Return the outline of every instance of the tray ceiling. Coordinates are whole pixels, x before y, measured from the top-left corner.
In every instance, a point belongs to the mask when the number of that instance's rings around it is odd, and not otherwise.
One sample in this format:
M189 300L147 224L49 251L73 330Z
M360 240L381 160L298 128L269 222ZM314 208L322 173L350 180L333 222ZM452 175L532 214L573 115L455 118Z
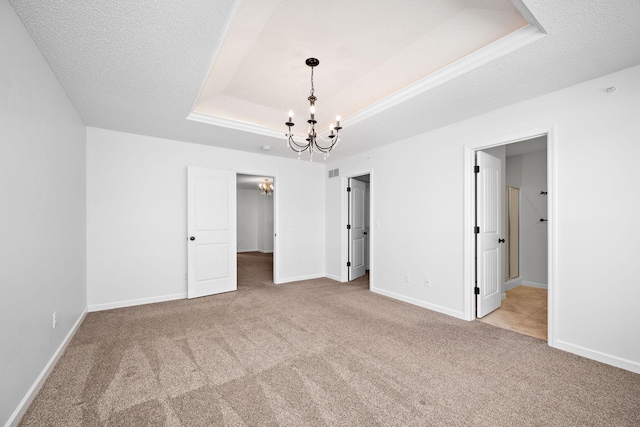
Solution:
M420 92L427 77L463 60L467 65L482 63L483 59L499 50L505 53L514 45L522 46L523 36L514 32L531 25L511 0L469 1L434 0L429 2L418 0L402 1L402 8L395 2L380 2L371 8L371 2L335 0L320 2L312 0L284 0L265 2L261 0L245 0L239 3L228 26L224 40L218 50L194 109L194 119L226 126L247 129L246 124L253 124L255 132L268 134L268 128L281 133L287 112L292 109L302 124L308 117L308 97L310 88L310 69L304 64L307 57L317 57L321 62L314 72L319 124L320 129L326 129L336 115L341 115L347 125L356 113L366 114L371 106L394 95ZM544 32L537 26L526 33L530 41ZM496 49L487 49L488 45L501 40ZM304 133L305 126L297 126Z
M285 113L292 108L298 120L306 116L309 72L303 61L311 55L321 59L315 74L318 116L325 124L337 114L343 116L340 147L332 152L331 159L352 155L629 67L640 64L640 4L637 0L577 1L524 0L509 2L501 0L404 0L397 2L378 0L309 1L259 0L132 0L9 0L87 126L296 159L284 140Z

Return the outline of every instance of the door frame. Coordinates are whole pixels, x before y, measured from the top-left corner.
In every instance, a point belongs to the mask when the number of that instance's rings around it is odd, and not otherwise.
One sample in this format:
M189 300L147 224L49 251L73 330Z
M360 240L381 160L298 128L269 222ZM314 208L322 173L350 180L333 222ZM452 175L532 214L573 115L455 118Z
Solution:
M547 249L548 271L547 283L548 287L548 330L547 341L549 346L556 347L558 314L557 305L558 284L557 279L557 228L555 224L557 200L556 184L557 168L556 160L557 156L557 135L556 124L543 127L535 128L471 143L463 147L464 200L463 235L464 242L463 263L464 315L465 320L472 320L476 319L474 290L475 284L475 236L474 232L475 220L475 178L473 170L475 163L475 152L480 150L530 139L541 136L547 135L547 167L548 215L547 230L548 242Z
M280 271L277 254L278 254L279 241L277 237L278 232L279 192L277 184L279 180L278 174L273 172L258 171L252 170L235 170L236 178L238 174L258 176L273 177L274 191L271 197L273 197L273 231L274 235L273 254L273 279L274 284L278 284L280 275L279 272ZM237 195L236 197L236 204L237 202Z
M349 179L364 175L369 175L370 179L369 186L369 222L370 226L369 233L369 287L371 290L374 286L375 270L375 253L374 249L376 232L375 234L372 218L374 218L374 175L373 168L356 173L350 173L349 175L341 177L341 186L340 190L341 194L341 241L341 259L340 282L348 282L348 269L347 265L349 250L349 237L347 227L348 222L349 206L348 194L346 190L348 186Z

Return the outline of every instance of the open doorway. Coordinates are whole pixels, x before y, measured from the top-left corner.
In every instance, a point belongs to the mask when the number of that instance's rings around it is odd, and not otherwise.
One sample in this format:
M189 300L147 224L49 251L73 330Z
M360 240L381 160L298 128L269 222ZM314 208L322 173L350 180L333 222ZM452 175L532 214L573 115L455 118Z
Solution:
M370 174L364 174L348 178L347 195L347 277L349 282L360 280L369 284L370 255Z
M481 170L476 174L478 185L476 208L483 211L476 214L477 240L477 266L476 279L478 283L476 317L484 322L546 340L548 336L548 235L548 206L547 135L479 150L476 156L488 157L497 160L497 182L490 181L489 186L495 185L497 189L493 194L482 187L486 176ZM488 289L498 290L499 295L495 295L497 304L481 307L487 300L484 296ZM483 227L491 228L486 218L488 213L490 220L496 220L497 228L495 236L484 233ZM492 242L497 238L495 257L486 248L493 249ZM497 266L487 263L486 258L497 262ZM492 203L496 203L495 214L491 207ZM499 273L491 273L495 267Z
M273 176L261 175L237 174L236 183L237 189L237 252L238 289L248 286L259 286L270 285L275 282L275 264L274 259L275 247L274 230L276 182Z

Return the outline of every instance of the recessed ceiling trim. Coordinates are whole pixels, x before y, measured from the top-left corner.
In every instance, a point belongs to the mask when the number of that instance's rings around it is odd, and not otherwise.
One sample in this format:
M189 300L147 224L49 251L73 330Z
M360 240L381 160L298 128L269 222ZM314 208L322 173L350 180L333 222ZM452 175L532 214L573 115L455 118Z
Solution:
M536 28L546 36L547 33L539 22L531 12L521 0L511 0L512 4L514 5L527 21L530 25Z
M245 122L228 119L216 116L213 116L196 112L191 112L185 119L202 123L214 125L252 133L277 138L285 140L285 132L280 131L254 124Z
M221 32L213 53L210 60L206 75L210 74L213 67L227 36L238 11L241 0L233 0L230 10ZM187 119L198 121L202 120L190 119L189 116L198 113L193 113L196 108L199 99L207 83L206 79L201 82L200 87L194 98L190 109L190 113L187 117Z
M537 40L546 35L545 31L521 0L511 0L512 5L520 14L527 25L477 50L441 69L426 76L356 112L343 116L343 123L347 126L360 122L451 80ZM283 134L279 129L271 127L271 120L259 124L246 120L240 120L219 115L212 111L207 113L196 111L207 82L206 78L202 84L191 111L186 118L194 121L243 131L266 136L281 138ZM210 75L216 61L224 44L242 1L234 0L222 34L211 59L208 75ZM328 132L328 128L321 130L323 134Z
M344 126L352 125L370 117L457 77L535 41L547 35L540 25L530 24L488 45L440 70L433 73L395 93L375 103L370 106L343 119Z

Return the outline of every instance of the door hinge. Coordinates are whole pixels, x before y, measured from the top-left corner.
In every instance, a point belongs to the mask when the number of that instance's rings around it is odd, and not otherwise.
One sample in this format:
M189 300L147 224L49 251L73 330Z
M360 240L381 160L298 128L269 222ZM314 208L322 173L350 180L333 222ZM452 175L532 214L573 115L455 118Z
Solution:
M351 229L351 225L349 223L347 226L348 231L349 230Z
M351 187L347 187L347 192L351 192Z
M351 266L351 262L347 262L347 267L350 267Z
M480 171L480 167L477 165L475 165L474 168L474 173L479 173Z
M474 293L475 295L479 295L480 294L480 290L479 287L474 287Z
M474 228L474 232L475 234L479 234L480 232L480 228L479 226L475 226Z

